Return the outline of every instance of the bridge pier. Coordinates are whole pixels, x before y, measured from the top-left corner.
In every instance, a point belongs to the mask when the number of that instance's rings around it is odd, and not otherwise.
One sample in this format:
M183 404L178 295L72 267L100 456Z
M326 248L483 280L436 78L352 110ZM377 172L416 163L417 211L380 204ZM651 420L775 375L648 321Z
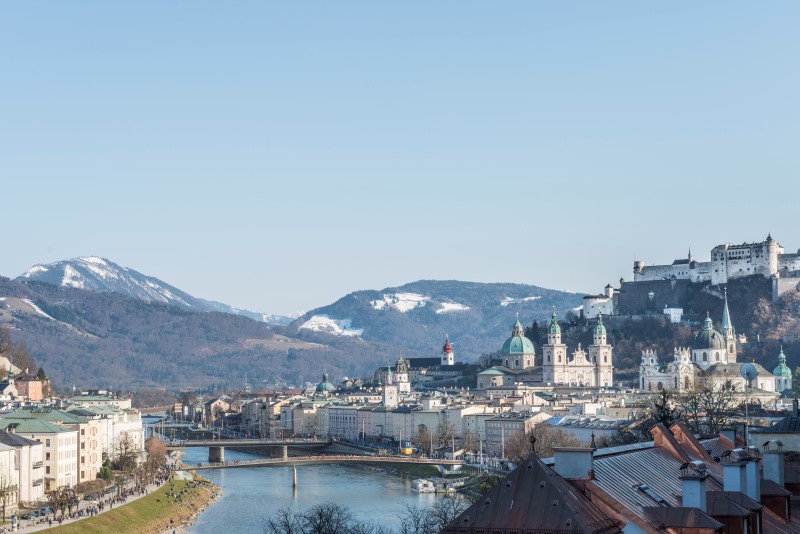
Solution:
M270 447L270 458L277 458L288 459L288 446L284 445L279 445L281 446L276 446Z
M211 463L220 463L224 462L224 447L220 446L209 446L209 454L208 461Z

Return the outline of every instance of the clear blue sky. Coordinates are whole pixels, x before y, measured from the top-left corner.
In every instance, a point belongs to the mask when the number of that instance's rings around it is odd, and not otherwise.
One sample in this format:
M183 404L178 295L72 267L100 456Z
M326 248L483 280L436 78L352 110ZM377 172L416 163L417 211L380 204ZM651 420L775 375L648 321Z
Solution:
M261 311L282 313L324 305L356 289L378 289L423 278L529 283L559 289L594 292L631 274L632 262L665 263L688 252L705 261L716 243L762 240L769 232L791 251L800 247L796 210L800 161L800 2L472 2L448 2L9 2L0 7L0 162L3 233L0 275L15 277L34 264L94 254L154 276L198 296Z

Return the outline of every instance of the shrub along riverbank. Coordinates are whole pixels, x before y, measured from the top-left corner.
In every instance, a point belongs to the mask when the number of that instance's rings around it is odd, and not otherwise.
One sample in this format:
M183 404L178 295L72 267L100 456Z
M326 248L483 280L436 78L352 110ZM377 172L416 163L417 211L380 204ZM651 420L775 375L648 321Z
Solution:
M195 481L185 480L175 480L173 488L169 482L157 490L128 504L116 507L97 516L44 530L43 532L54 532L70 534L102 533L133 534L165 532L171 532L170 528L192 523L198 514L219 496L219 488L197 476Z

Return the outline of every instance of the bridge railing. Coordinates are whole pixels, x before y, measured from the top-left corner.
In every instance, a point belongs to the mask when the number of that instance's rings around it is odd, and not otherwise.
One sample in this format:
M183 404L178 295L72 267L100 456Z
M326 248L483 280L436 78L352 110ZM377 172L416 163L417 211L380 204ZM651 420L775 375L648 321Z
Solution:
M281 464L326 461L351 461L397 463L427 464L434 465L461 465L465 462L459 460L420 458L414 458L394 456L336 455L315 455L308 456L281 458L265 458L246 460L236 460L220 462L199 462L195 464L186 464L180 469L211 468L230 467L237 466Z

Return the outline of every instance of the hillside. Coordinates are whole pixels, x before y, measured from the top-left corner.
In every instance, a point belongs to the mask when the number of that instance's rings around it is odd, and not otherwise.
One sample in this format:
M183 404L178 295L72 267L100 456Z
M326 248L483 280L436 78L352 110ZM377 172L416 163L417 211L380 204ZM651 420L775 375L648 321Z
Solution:
M363 340L395 346L405 356L437 356L447 333L459 361L473 361L482 354L498 351L510 333L518 312L521 322L528 324L535 320L549 319L554 306L562 318L569 311L582 305L582 295L520 284L500 283L479 283L455 281L429 281L416 282L381 290L364 290L351 293L330 305L310 311L293 322L285 331L303 338L311 332L326 332L343 337L359 337ZM397 358L397 354L385 358Z
M375 368L376 354L388 350L359 339L327 337L321 340L300 340L276 333L267 324L231 314L211 312L197 313L178 306L143 301L114 293L98 292L31 281L24 283L0 277L0 324L9 327L14 343L24 343L32 357L42 366L58 388L84 387L129 388L160 386L171 388L237 388L243 385L246 373L249 382L257 387L273 387L285 384L297 385L302 380L319 381L323 367L328 369L332 379L339 379L344 375L371 373Z

